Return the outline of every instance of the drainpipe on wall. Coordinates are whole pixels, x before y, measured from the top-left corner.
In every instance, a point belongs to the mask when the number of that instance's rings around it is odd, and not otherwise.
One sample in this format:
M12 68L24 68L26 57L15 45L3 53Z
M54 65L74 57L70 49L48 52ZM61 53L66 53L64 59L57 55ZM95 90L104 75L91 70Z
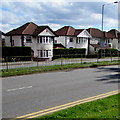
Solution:
M87 53L89 56L90 52L90 38L88 38L88 51Z
M65 46L67 49L67 37L65 35Z
M10 36L10 41L12 47L12 36Z
M24 43L24 36L22 34L21 39L21 45L24 46L25 46Z

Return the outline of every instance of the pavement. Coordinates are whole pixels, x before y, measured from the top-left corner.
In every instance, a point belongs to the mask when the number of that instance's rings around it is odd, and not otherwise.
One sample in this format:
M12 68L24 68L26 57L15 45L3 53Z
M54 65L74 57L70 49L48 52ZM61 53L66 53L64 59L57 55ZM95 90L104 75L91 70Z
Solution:
M4 63L0 63L0 69L4 69L17 68L33 67L38 66L43 66L58 65L68 64L77 63L92 62L107 61L119 60L119 58L117 57L111 57L113 58L109 57L107 58L99 58L101 59L94 58L90 58L76 59L65 59L61 60L47 61L39 61L41 62L33 61L26 61L12 62Z
M66 70L58 72L54 72L37 74L27 75L12 77L3 78L2 81L2 114L3 118L11 118L18 117L24 115L26 115L32 113L36 113L37 111L41 111L58 106L59 106L76 101L85 99L90 97L95 96L113 91L114 91L118 90L118 86L120 82L119 80L120 76L119 71L120 71L117 65L113 65L115 66L104 66L96 68L79 69L75 70L67 71Z

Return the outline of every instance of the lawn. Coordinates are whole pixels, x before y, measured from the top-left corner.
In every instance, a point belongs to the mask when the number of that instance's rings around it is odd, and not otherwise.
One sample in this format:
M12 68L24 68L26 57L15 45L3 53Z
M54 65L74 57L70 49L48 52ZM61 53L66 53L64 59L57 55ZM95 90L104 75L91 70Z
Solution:
M0 76L5 77L13 76L22 75L37 73L41 73L46 72L55 71L64 70L71 69L84 68L95 67L107 65L118 65L120 61L116 60L117 61L111 61L113 62L108 61L104 61L100 62L96 63L98 62L83 63L81 63L67 64L60 66L62 65L58 65L44 66L35 67L21 68L15 68L7 70L6 69L4 70L0 70Z
M111 118L111 120L112 120L116 119L115 120L120 118L119 109L119 101L118 101L120 98L120 94L116 94L118 95L113 95L109 97L102 99L86 103L72 107L64 110L53 113L49 115L43 116L39 118L34 119L37 120L38 120L42 118L50 120L52 120L56 119L56 120L60 118L67 118L64 120L72 118L75 118L75 120L78 118L107 118L106 120L109 118Z

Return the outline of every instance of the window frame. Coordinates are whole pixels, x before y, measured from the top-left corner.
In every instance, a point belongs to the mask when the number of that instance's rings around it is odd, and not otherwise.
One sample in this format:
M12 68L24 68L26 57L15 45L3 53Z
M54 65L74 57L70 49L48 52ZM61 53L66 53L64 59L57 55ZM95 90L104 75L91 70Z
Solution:
M69 42L73 42L73 37L70 37Z
M38 50L38 57L41 58L50 58L52 51L53 50Z
M26 43L32 43L32 39L30 35L26 35ZM28 38L27 39L27 37L28 37Z
M46 44L51 44L54 39L53 36L38 36L38 38L37 43Z
M88 40L87 39L86 37L77 37L76 42L77 44L84 43Z

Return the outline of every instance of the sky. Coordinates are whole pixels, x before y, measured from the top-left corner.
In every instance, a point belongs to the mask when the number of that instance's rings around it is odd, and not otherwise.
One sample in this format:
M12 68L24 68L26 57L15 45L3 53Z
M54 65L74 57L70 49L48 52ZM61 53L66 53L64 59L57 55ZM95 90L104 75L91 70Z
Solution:
M72 26L77 29L97 28L101 30L102 18L102 5L105 4L104 9L104 23L104 30L108 31L111 29L118 29L118 4L114 4L112 3L116 1L114 0L101 0L97 1L93 0L84 0L84 2L81 0L55 0L6 0L2 1L1 0L0 13L0 30L6 33L7 32L20 26L28 22L33 22L40 26L45 25L47 25L51 27L54 31L64 26Z

